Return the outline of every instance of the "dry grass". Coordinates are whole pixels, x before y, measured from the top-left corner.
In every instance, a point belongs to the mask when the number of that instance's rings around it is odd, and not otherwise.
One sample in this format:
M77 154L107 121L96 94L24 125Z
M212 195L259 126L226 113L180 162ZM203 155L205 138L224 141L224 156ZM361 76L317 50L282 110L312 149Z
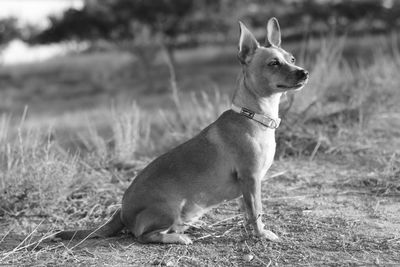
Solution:
M163 245L140 245L126 234L103 240L89 240L82 243L45 241L45 237L58 229L97 226L112 215L119 205L122 194L138 171L155 156L196 134L229 107L229 99L223 94L183 94L173 100L169 99L169 108L144 107L139 103L126 102L115 104L110 108L99 108L48 118L45 122L24 116L19 122L4 114L0 121L0 265L113 265L222 266L241 265L252 266L303 265L320 266L395 265L399 263L400 237L399 197L400 153L400 111L397 106L400 96L397 87L400 81L397 71L400 64L398 48L388 37L384 43L393 52L375 52L367 64L360 59L350 64L343 55L347 42L345 38L323 43L314 56L304 56L303 61L311 71L311 80L307 88L295 96L292 107L286 115L283 126L279 129L277 159L263 185L265 218L268 227L282 237L282 242L272 243L254 239L238 210L236 202L225 203L203 218L188 232L196 242L191 246Z

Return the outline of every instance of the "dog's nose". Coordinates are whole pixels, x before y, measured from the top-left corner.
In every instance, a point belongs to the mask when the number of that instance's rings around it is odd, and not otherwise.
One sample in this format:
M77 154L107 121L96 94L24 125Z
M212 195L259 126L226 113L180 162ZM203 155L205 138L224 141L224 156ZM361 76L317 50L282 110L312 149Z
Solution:
M299 80L300 79L307 79L309 75L308 71L303 69L299 70L298 70L296 74Z

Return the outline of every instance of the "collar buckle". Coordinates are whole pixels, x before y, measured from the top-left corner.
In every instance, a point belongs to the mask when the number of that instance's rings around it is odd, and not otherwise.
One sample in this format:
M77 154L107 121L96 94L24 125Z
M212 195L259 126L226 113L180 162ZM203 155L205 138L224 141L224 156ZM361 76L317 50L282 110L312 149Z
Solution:
M252 111L246 108L241 108L240 114L241 114L251 119L253 119L254 118L255 112Z

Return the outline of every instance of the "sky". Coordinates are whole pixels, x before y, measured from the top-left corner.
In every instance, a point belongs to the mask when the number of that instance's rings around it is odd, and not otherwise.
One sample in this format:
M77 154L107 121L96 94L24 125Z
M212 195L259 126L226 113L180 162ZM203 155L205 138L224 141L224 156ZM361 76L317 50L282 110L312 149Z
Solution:
M47 16L51 14L57 14L61 13L65 9L71 7L80 8L83 4L83 0L0 0L0 18L12 16L17 17L22 24L29 23L39 25L46 25L47 21Z
M53 14L59 14L67 8L71 7L80 8L83 4L83 0L0 0L0 19L3 18L12 16L17 18L22 25L27 24L28 23L44 27L48 24L47 16ZM58 55L65 53L66 50L65 45L59 44L43 46L30 47L18 40L15 40L9 44L7 48L3 50L0 56L0 64L10 64L25 63L39 61Z

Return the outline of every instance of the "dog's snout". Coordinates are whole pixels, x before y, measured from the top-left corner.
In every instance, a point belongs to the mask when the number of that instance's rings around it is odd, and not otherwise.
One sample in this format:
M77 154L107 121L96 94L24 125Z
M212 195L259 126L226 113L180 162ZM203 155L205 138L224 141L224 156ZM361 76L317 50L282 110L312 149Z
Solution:
M309 75L308 71L303 69L299 70L298 70L296 74L298 79L307 79Z

